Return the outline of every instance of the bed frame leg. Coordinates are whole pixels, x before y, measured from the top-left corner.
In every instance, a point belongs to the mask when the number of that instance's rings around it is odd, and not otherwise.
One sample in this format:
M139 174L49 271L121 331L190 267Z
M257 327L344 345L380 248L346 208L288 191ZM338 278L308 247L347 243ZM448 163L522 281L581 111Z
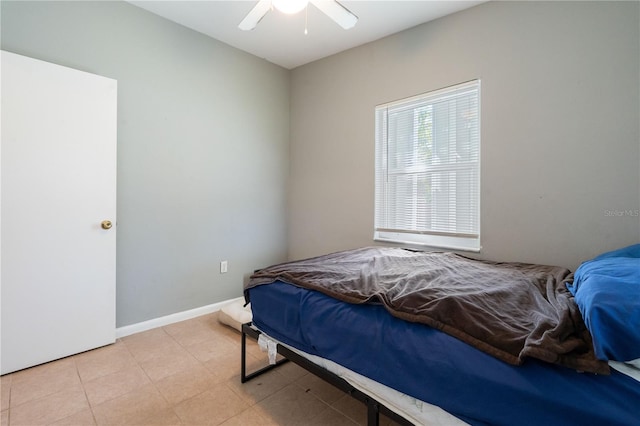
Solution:
M251 328L251 323L242 324L241 351L241 383L244 383L260 375L289 361L289 359L285 358L279 360L274 364L268 365L247 375L246 368L246 340L247 334L253 338L257 339L259 334L258 332Z
M379 409L377 401L367 400L366 404L367 406L367 426L379 426Z
M246 335L243 329L241 332L241 383L245 383L247 381L246 374Z

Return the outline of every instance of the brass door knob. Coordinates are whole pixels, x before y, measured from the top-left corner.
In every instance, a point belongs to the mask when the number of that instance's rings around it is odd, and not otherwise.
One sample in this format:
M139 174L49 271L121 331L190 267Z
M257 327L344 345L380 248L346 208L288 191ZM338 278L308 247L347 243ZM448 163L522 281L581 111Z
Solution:
M101 222L101 227L106 230L111 229L112 225L112 222L108 220L105 220Z

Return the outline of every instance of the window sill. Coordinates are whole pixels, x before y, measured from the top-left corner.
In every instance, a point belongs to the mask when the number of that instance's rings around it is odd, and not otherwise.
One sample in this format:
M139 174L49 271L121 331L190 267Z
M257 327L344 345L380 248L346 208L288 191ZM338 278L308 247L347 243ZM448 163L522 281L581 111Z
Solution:
M442 248L451 250L473 252L478 253L481 251L481 247L479 238L466 238L442 236L410 234L387 232L374 232L374 241L387 243L391 243L414 246L421 247L427 247Z

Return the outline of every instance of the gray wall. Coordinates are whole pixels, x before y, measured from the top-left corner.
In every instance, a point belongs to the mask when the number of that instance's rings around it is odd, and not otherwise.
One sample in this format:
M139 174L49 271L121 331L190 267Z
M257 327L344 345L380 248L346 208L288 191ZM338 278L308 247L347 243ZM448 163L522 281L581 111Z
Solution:
M118 80L118 183L117 326L123 326L240 296L244 279L255 267L286 260L286 227L289 133L289 71L122 2L1 2L2 49L113 78ZM229 261L229 273L219 274L219 261Z
M481 216L482 250L478 257L506 261L522 261L561 265L575 269L579 263L603 251L640 242L640 218L635 213L640 207L640 70L640 14L638 2L490 2L293 70L291 88L291 169L290 184L289 257L295 259L353 247L373 245L374 193L374 106L479 77L482 81Z

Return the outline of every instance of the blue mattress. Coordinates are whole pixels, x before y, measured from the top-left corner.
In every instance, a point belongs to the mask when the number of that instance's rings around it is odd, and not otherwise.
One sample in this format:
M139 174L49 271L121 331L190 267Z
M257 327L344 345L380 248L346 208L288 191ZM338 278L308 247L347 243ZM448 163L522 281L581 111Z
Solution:
M608 376L580 373L570 369L530 359L521 366L510 365L488 355L453 337L425 325L403 321L392 316L381 305L355 305L342 302L314 291L304 289L281 282L254 287L249 290L254 324L270 336L305 352L325 358L406 394L438 406L462 420L475 425L640 425L640 382L614 370Z

